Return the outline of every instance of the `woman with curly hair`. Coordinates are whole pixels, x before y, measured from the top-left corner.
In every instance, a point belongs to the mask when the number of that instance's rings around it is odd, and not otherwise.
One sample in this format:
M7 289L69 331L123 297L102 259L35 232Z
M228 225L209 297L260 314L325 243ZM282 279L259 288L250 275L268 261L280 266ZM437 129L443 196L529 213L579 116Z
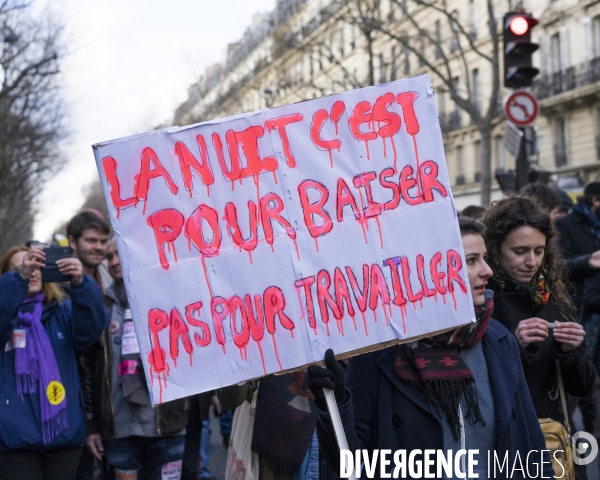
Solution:
M487 285L494 290L494 318L503 324L513 333L518 341L525 375L538 417L555 419L564 423L565 412L561 412L556 359L559 363L566 392L579 398L591 392L594 383L595 373L594 365L587 355L583 344L585 333L583 327L576 322L576 312L563 284L563 271L559 262L559 252L556 235L550 216L537 199L519 195L512 195L494 203L486 212L482 220L487 228L486 242L488 261L494 272L494 276Z

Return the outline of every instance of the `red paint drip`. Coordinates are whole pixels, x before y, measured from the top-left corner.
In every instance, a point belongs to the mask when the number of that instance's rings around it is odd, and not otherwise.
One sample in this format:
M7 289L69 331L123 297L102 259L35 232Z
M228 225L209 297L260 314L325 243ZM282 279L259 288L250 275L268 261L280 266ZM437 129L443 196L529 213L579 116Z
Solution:
M315 243L316 247L316 251L319 252L318 241L318 239L316 238L314 238Z
M394 157L394 174L397 173L397 154L395 144L393 138L394 137L390 137L391 143L393 149Z
M295 286L295 287L297 294L299 303L301 310L301 315L300 319L303 319L304 317L304 308L301 299L300 291L299 287ZM316 332L316 327L315 329L315 334Z
M273 171L273 177L276 185L277 184L278 184L277 176L275 171Z
M357 332L357 326L355 318L355 315L350 315L353 322L355 332L356 330Z
M328 149L328 152L330 160L330 168L333 168L333 164L332 151L331 149Z
M194 366L192 365L193 359L192 354L189 354L190 360L190 366Z
M386 322L386 326L389 326L389 316L387 311L386 308L385 304L382 305L385 318Z
M454 293L454 291L452 291L450 292L453 300L454 308L456 311L457 309L457 305Z
M420 198L421 194L419 174L419 157L417 144L416 139L416 134L412 134L414 148L416 160L415 178L418 195Z
M361 313L366 336L368 336L368 330L365 313L362 310Z
M378 215L377 217L376 215L375 220L377 224L380 240L380 248L383 249L383 241L381 228Z
M365 144L367 156L368 161L370 161L370 153L369 149L368 140L365 140Z
M282 369L283 370L278 354L276 343L274 336L275 335L272 335L272 339L274 348L275 355L281 372Z
M381 137L382 139L383 144L383 148L384 158L388 158L387 157L386 140L385 137Z
M146 211L147 204L147 200L143 200L143 215L145 215Z
M261 346L260 341L256 342L258 347L261 359L263 370L264 374L266 375L267 373L265 364L264 355Z
M248 252L250 264L253 264L252 255L252 251L248 251L247 254Z
M376 310L377 309L373 310L373 314L374 320L377 324L378 319L377 318Z
M210 197L210 185L208 185L206 186L207 190L207 196Z
M405 318L407 314L406 307L406 305L400 305L399 308L401 313L403 328L403 333L406 333L406 325Z

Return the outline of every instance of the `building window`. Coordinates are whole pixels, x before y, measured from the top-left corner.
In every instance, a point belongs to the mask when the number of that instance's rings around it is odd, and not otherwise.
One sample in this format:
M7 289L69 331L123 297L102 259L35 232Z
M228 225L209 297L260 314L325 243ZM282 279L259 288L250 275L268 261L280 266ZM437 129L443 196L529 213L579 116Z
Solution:
M386 81L386 65L384 59L383 54L379 54L379 65L380 69L379 76L379 83L385 83Z
M477 35L477 10L475 0L470 0L469 6L470 20L470 28L469 35L471 40L475 42Z
M344 31L344 27L343 25L341 29L340 27L339 42L339 49L340 57L344 58L345 50L345 44Z
M481 112L480 107L480 93L479 78L479 74L478 69L472 69L471 82L472 91L471 100L478 114Z
M441 33L441 24L439 19L435 21L435 40L436 44L435 45L435 54L434 56L436 60L440 59L442 56L442 52L441 48L442 44Z
M504 140L502 136L495 137L496 147L496 161L497 169L503 171L506 169L505 156Z
M464 165L464 161L463 150L462 146L458 146L456 150L457 175L456 178L456 185L461 185L465 184Z
M410 74L411 67L410 64L410 51L408 48L404 47L404 75L407 76Z
M596 110L596 134L595 138L596 152L596 156L599 161L600 159L600 108Z
M424 58L425 54L425 41L421 38L419 42L419 51L420 55L418 55L419 65L419 67L424 67L426 63Z
M481 180L481 173L479 170L479 168L481 164L481 142L477 140L474 144L474 148L475 168L474 181L476 182L480 182Z
M390 77L390 81L396 80L397 76L396 57L396 47L392 45L391 54Z
M600 15L593 18L592 28L593 46L593 50L592 48L594 58L600 57Z
M551 38L550 60L551 70L553 73L558 72L561 70L563 63L561 57L561 50L562 52L560 34L556 32Z
M561 167L568 164L567 146L567 142L566 121L564 117L557 117L555 120L554 130L555 134L555 162L557 167Z

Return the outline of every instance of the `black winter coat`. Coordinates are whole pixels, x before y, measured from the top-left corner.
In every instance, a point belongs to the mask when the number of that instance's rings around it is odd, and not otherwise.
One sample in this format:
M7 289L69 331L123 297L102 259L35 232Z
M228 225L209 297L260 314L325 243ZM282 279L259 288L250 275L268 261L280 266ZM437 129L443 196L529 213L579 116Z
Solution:
M520 348L524 372L538 417L564 421L564 416L560 409L560 399L557 388L558 383L555 359L559 359L566 393L576 397L583 397L591 392L595 381L595 368L585 349L583 344L573 351L567 353L563 353L558 343L554 340L551 329L549 336L542 342L531 344L525 349ZM552 322L557 321L574 321L574 318L568 318L551 300L534 313L531 308L524 294L519 292L502 292L498 282L493 278L488 281L488 287L494 289L494 317L514 334L520 321L536 317Z
M590 257L592 253L600 249L600 241L596 235L594 230L579 212L573 210L573 212L557 220L555 226L559 234L559 242L564 259L568 270L569 280L575 285L575 291L573 295L573 301L578 311L581 305L585 280L598 274L599 270L590 267L588 263Z
M442 418L438 409L430 404L425 393L417 387L407 385L396 376L394 370L394 346L386 349L350 358L347 373L348 401L339 407L350 450L366 449L370 452L376 449L406 450L408 454L412 450L444 449ZM493 394L496 423L494 449L499 458L503 458L507 451L510 465L512 465L517 451L523 460L530 451L538 451L537 456L532 453L530 462L540 465L540 451L547 448L530 398L521 364L517 342L502 325L492 319L482 341L482 347L488 368L491 389ZM319 411L317 426L320 449L332 467L339 469L339 450L328 413ZM553 472L549 464L547 452L544 456L544 478L553 478ZM510 478L510 470L502 472L496 471L496 478ZM380 478L380 469L378 463L375 478ZM517 470L512 478L522 478Z

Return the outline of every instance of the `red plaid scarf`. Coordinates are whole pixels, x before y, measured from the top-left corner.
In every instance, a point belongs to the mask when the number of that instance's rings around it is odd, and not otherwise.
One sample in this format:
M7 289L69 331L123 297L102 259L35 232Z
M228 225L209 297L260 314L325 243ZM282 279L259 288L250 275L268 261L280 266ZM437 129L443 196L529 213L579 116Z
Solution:
M395 373L403 381L421 388L426 394L430 402L445 414L452 428L455 439L459 439L460 429L459 410L460 401L463 395L467 405L467 411L465 417L473 423L480 421L484 423L478 403L476 386L473 374L463 360L459 352L459 348L470 348L480 342L488 327L494 305L492 298L487 298L483 306L476 307L476 322L445 333L431 339L421 340L414 349L408 343L397 346L395 358Z

